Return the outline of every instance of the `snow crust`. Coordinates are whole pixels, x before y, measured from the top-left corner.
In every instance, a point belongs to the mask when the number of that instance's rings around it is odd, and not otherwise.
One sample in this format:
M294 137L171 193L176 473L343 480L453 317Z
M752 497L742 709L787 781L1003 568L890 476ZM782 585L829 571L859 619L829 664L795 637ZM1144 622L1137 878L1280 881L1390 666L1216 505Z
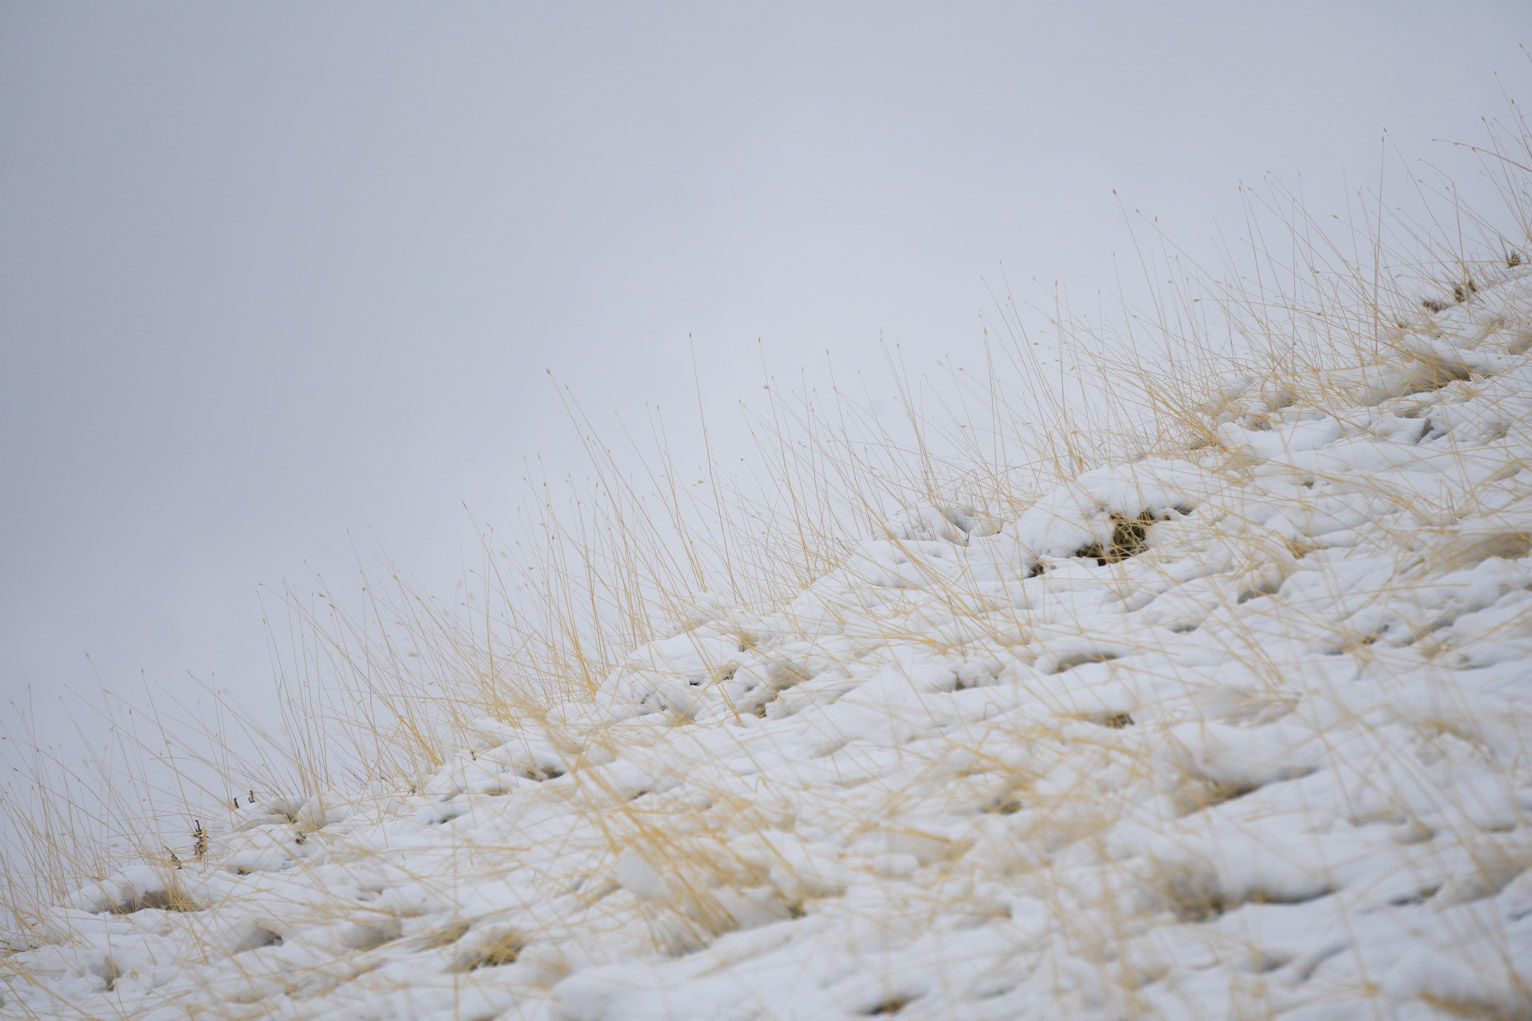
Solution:
M1239 383L1206 446L1102 468L1058 484L1010 515L917 507L783 606L753 615L714 604L692 628L634 651L589 698L554 717L480 721L480 736L414 792L247 800L207 821L208 852L136 864L60 904L38 939L1 959L0 1017L702 1019L1179 1017L1532 1017L1532 626L1532 276L1519 274L1442 313L1375 364L1287 385Z

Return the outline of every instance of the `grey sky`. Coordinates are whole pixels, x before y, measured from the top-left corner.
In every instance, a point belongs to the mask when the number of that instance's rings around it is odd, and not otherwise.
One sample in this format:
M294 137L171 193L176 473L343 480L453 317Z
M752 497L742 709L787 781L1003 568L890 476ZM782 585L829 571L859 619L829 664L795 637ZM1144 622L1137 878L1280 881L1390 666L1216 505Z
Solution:
M1193 254L1208 255L1215 217L1238 234L1238 181L1303 181L1315 212L1339 210L1345 190L1377 179L1382 128L1407 156L1449 159L1431 138L1479 139L1479 118L1504 112L1499 84L1526 86L1532 7L1507 3L826 5L0 4L0 692L8 703L32 687L43 737L67 745L81 710L50 708L60 688L95 689L92 665L113 689L214 675L261 711L270 673L255 586L351 571L353 540L371 557L371 534L430 590L449 590L471 536L459 503L490 523L506 517L523 459L541 451L554 473L583 470L546 368L600 415L641 423L647 404L693 413L692 341L719 446L742 446L732 408L759 390L758 336L776 370L823 361L881 380L880 332L919 370L949 351L975 351L985 284L1003 259L1013 280L1059 279L1083 295L1108 287L1127 238L1116 199L1154 214Z

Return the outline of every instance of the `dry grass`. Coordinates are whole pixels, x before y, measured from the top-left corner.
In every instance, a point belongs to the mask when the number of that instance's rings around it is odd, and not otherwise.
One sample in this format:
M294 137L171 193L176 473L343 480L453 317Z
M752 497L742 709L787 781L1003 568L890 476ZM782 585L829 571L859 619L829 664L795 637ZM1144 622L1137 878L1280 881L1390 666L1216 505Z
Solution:
M1054 977L1056 1007L1132 1015L1155 1010L1144 989L1173 966L1127 955L1155 909L1198 924L1248 906L1294 902L1290 891L1222 884L1214 814L1262 785L1219 773L1178 742L1181 725L1261 726L1294 713L1301 700L1269 645L1262 605L1319 546L1284 537L1249 516L1243 492L1259 462L1229 444L1224 426L1267 432L1284 412L1333 415L1413 395L1470 394L1481 376L1411 345L1441 311L1472 303L1532 252L1531 135L1519 121L1484 148L1486 169L1501 179L1511 219L1484 219L1423 191L1420 220L1384 221L1370 205L1337 237L1284 191L1248 196L1252 225L1286 219L1279 247L1251 229L1247 265L1217 284L1155 231L1144 275L1176 271L1151 307L1087 325L1058 302L1047 316L1062 363L1044 365L1008 285L997 297L987 379L951 378L945 421L916 413L915 388L897 371L909 431L895 436L841 389L811 398L771 386L750 476L730 479L710 467L704 485L669 461L660 420L634 478L570 397L570 417L586 439L596 481L586 488L528 473L524 519L508 538L488 528L471 596L452 606L420 594L391 569L348 608L319 579L312 595L282 594L273 641L292 739L254 762L181 757L183 786L155 790L133 757L162 754L163 734L206 724L162 720L83 774L41 754L0 808L28 850L3 871L10 952L64 941L56 908L87 883L106 881L126 856L155 863L162 882L108 900L97 914L163 913L165 929L205 942L210 911L234 897L219 850L259 806L295 863L320 845L353 872L419 891L420 908L389 902L358 922L357 891L339 887L291 910L311 924L351 924L337 966L284 976L288 996L313 998L373 972L400 946L442 955L454 982L515 966L546 987L588 960L547 950L549 935L589 930L683 959L731 932L807 916L862 884L890 883L900 901L883 920L911 938L955 912L997 918L997 891L1024 891L1059 922L1058 945L1018 947ZM693 635L704 688L758 669L762 683L730 699L720 727L804 712L803 689L881 649L916 648L952 666L939 691L1007 688L1034 706L991 725L890 719L931 736L902 750L897 784L864 768L852 734L819 750L818 767L841 778L844 794L743 785L717 772L678 778L655 766L642 784L601 768L612 760L701 762L696 710L671 702L639 723L589 711L636 648L679 635ZM1113 510L1102 538L1016 568L1049 584L1004 594L974 569L933 555L932 544L964 545L1033 508L1041 494L1092 469L1154 456L1196 460L1221 486L1198 508ZM486 828L426 846L407 867L334 835L322 798L337 789L356 816L382 820L432 808L443 833L506 790L468 789L470 772L511 746L528 749L504 782L582 820L569 846L546 847L512 829ZM1417 579L1528 551L1526 531L1455 532L1470 504L1432 505L1413 492L1368 484L1357 498L1392 510L1377 545L1402 551L1395 571L1374 581L1376 599L1403 598ZM1068 877L1081 860L1113 862L1112 827L1150 788L1164 796L1164 826L1192 849L1144 874L1102 867L1091 891ZM1377 749L1403 763L1478 755L1515 790L1521 765L1495 761L1471 706L1447 695L1418 719L1405 747ZM1436 625L1402 643L1292 606L1286 619L1365 674L1387 674L1393 658L1454 656ZM1187 609L1154 635L1079 625L1062 634L1057 606L1087 582L1127 603L1149 591L1178 593ZM469 890L514 860L562 897L532 925L522 907L457 908ZM1245 687L1227 693L1174 670L1178 635L1214 634ZM884 849L820 870L793 856L791 834L817 825ZM1503 887L1528 861L1509 841L1463 838L1481 888ZM959 842L928 827L932 789L989 821ZM1232 550L1219 577L1184 584L1171 551ZM285 939L275 922L229 938L235 970ZM877 605L801 599L808 586L839 572L849 590L881 593ZM866 1016L917 1014L921 993L887 989L858 1008ZM859 552L858 529L904 559L893 582ZM1257 1010L1269 961L1256 961L1233 999ZM1315 487L1357 487L1348 474L1317 472L1291 499L1295 514ZM1357 788L1356 819L1406 812ZM1491 1017L1501 1000L1439 1000L1446 1011ZM1307 769L1348 768L1339 749L1319 748ZM1160 711L1178 685L1202 718ZM1337 701L1334 724L1372 725L1364 713ZM1337 877L1317 874L1302 901L1341 889ZM0 961L0 990L33 982ZM251 1003L272 975L250 963ZM1306 862L1300 838L1270 854ZM1527 634L1525 618L1497 622L1498 634ZM1068 969L1092 960L1094 988ZM916 872L933 877L918 889L895 882ZM1079 689L1042 682L1067 672ZM1349 582L1330 578L1336 605ZM121 980L108 958L106 989Z

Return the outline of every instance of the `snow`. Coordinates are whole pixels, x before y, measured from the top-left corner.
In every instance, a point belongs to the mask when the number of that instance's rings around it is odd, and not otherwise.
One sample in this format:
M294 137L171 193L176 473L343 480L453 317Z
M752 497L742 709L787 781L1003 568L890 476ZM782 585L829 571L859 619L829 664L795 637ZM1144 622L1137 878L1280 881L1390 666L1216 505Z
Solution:
M1010 514L955 505L912 508L791 599L762 613L696 595L684 629L633 651L593 691L551 716L476 721L476 738L418 786L377 794L246 797L206 814L207 853L185 846L81 888L0 958L0 1017L673 1019L1188 1017L1523 1017L1532 1015L1532 625L1532 275L1517 270L1403 335L1375 361L1290 382L1237 381L1209 425L1216 442L1099 467L1036 494Z

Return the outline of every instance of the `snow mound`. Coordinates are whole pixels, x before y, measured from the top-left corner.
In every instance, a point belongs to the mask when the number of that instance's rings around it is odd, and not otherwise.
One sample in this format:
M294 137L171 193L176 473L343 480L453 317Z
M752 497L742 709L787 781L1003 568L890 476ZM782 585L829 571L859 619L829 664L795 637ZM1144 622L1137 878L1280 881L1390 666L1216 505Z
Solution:
M1268 385L1236 385L1205 446L1102 468L1055 486L1007 521L960 506L914 509L781 607L751 616L713 603L685 631L633 651L585 702L552 719L482 720L479 738L417 789L374 798L242 799L208 824L201 844L85 888L3 961L2 1017L692 1019L1183 1017L1532 1017L1532 469L1532 275L1518 274L1445 311L1381 362L1306 382L1307 399Z

